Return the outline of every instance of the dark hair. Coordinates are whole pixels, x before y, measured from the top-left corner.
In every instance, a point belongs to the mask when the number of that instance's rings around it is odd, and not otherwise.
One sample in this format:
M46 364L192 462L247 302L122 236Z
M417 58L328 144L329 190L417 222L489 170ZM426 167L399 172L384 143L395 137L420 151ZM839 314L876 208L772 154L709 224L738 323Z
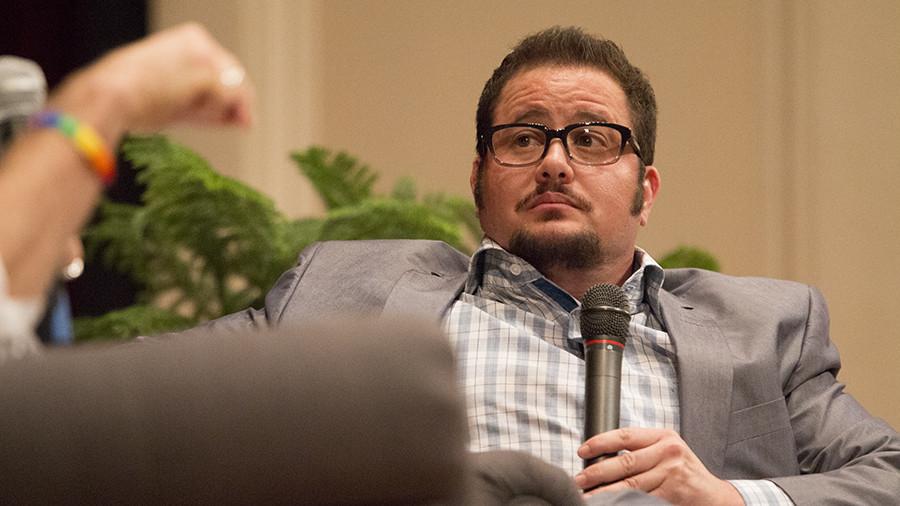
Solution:
M656 101L652 87L643 72L628 61L623 51L616 43L609 40L592 36L577 27L560 27L556 26L526 37L506 56L485 84L478 105L476 116L476 151L484 159L487 148L481 141L481 135L492 123L497 100L504 86L518 72L544 65L572 65L593 67L608 73L624 90L632 118L635 139L640 146L643 160L648 165L653 163L656 130Z

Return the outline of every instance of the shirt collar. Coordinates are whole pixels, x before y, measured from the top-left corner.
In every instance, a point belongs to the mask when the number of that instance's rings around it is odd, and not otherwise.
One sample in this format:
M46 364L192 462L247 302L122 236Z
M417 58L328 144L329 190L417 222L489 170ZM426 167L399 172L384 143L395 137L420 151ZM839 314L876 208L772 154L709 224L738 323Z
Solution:
M550 303L556 305L566 313L570 313L579 307L579 302L561 288L545 277L530 264L519 257L508 252L491 239L485 238L471 260L466 284L464 292L522 307L530 307L534 297L544 300L544 304ZM535 293L536 289L540 294Z
M622 285L623 290L632 308L632 313L638 312L643 303L648 304L655 315L659 315L659 293L663 284L665 274L663 268L643 249L636 247L635 251L633 273Z
M487 284L492 284L501 279L505 289L515 289L527 284L535 284L560 304L567 312L580 306L580 302L546 278L526 261L508 252L492 239L484 237L479 247L471 257L464 292L470 294L476 294ZM655 314L659 314L659 294L664 278L664 269L642 248L635 248L633 272L622 286L633 313L639 311L642 304L647 303Z
M492 239L484 237L479 247L471 257L465 289L466 293L474 294L481 288L485 281L485 274L496 271L514 285L519 286L532 282L542 276L535 268L519 257L508 252Z

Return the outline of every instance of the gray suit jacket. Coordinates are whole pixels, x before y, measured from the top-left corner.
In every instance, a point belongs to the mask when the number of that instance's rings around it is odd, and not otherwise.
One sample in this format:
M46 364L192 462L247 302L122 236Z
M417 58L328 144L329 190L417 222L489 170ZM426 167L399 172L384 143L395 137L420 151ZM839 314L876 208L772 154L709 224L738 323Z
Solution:
M758 278L739 278L693 269L668 270L662 292L660 317L676 347L682 436L711 472L724 479L771 479L798 504L894 504L900 497L900 437L890 426L868 414L835 379L841 360L829 338L827 309L819 291L798 283ZM264 309L250 309L211 322L209 326L235 328L296 323L339 315L367 314L390 318L421 316L439 319L462 291L469 258L443 243L430 241L353 241L317 243L303 251L296 266L283 275L267 296Z

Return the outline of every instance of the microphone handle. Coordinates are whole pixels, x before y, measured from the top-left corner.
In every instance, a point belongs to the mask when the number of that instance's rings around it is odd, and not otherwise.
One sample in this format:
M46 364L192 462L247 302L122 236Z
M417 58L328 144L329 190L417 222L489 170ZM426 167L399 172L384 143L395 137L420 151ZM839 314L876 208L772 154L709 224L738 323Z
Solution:
M585 441L593 436L619 427L621 382L621 363L624 345L621 345L621 339L613 336L597 336L586 339L585 356L586 377L585 390ZM599 461L617 455L613 453L583 460L585 468Z

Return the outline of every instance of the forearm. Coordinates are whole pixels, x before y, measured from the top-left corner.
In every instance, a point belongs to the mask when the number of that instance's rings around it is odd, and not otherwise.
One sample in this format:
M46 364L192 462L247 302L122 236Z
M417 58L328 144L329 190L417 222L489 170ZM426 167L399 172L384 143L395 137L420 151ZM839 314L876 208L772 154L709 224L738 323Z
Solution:
M88 218L101 192L102 184L90 165L61 132L46 128L26 132L13 144L0 162L0 215L6 219L0 220L0 252L9 273L9 293L15 298L33 298L43 293L60 265L66 243L80 228ZM122 131L123 108L112 86L103 84L89 71L80 73L65 83L49 102L48 107L72 116L97 131L104 143L111 148L117 143Z
M8 217L0 222L0 252L9 272L9 290L11 295L18 298L34 297L43 293L60 263L66 241L77 232L88 216L100 193L101 183L86 167L78 155L60 134L49 131L29 133L15 145L1 162L3 169L0 173L0 216Z

